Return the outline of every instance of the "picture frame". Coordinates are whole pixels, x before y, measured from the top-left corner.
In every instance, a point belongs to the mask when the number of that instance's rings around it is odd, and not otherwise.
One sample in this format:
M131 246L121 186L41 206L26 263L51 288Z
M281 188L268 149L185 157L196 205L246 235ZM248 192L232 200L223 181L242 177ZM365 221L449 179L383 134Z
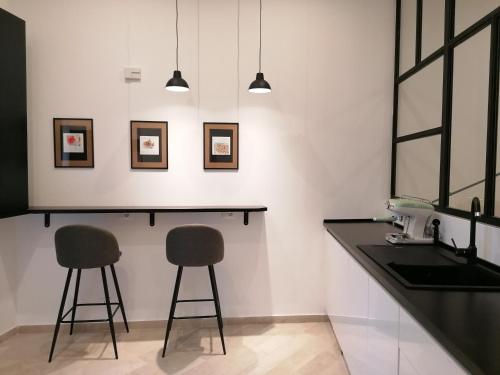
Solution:
M146 121L134 120L130 122L131 130L131 169L168 169L168 122L164 121Z
M93 119L87 118L53 118L54 150L54 168L94 168L94 151L93 128Z
M209 122L204 122L203 127L204 125L204 169L208 170L212 169L231 170L239 170L239 123Z

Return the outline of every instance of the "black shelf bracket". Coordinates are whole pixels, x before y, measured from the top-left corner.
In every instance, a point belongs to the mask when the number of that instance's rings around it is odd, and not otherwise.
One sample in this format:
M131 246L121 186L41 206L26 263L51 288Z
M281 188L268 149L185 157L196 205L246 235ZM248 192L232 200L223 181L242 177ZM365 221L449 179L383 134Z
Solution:
M49 228L51 224L51 220L50 215L52 215L48 212L44 212L44 226L45 228ZM156 223L155 222L155 212L150 212L149 215L149 226L154 227ZM244 211L243 214L243 223L246 227L249 223L249 211Z

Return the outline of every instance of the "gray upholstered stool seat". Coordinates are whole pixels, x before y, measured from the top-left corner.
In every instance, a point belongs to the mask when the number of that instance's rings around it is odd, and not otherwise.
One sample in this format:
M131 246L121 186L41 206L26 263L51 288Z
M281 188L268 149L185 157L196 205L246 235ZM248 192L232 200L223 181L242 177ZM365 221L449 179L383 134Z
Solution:
M90 226L84 225L71 225L60 228L55 234L55 240L57 260L60 265L67 268L82 269L98 268L111 265L115 263L119 260L121 253L116 238L111 232Z
M165 338L162 356L165 356L167 343L174 319L217 318L218 326L224 354L226 354L223 332L223 324L219 298L213 265L223 260L224 254L224 243L222 234L217 229L202 225L185 225L173 229L168 233L166 241L166 253L168 261L173 264L178 266L178 270L171 305ZM178 296L182 274L183 267L203 267L208 266L213 298L211 299L199 299L179 300ZM215 306L216 315L174 317L177 302L178 303L187 302L205 302L208 301L213 301Z
M224 243L222 235L218 230L204 225L185 225L173 229L168 233L166 241L166 251L168 261L174 265L190 267L200 267L212 265L218 263L223 260L224 254Z
M91 226L79 225L70 225L58 229L55 234L56 257L59 264L68 269L65 285L54 332L49 358L49 362L51 362L61 322L71 324L70 336L73 332L74 323L93 322L109 322L115 355L118 359L113 319L114 315L120 308L127 332L129 331L121 294L114 266L119 259L121 254L117 241L114 235L108 231ZM78 294L82 269L91 269L100 267L105 299L105 303L78 303ZM107 319L75 320L76 309L80 306L97 306L105 305L107 309ZM64 309L73 269L77 269L77 275L72 308L64 314ZM105 267L110 266L118 301L110 303ZM63 319L71 313L71 321ZM116 306L113 313L111 308L112 305Z

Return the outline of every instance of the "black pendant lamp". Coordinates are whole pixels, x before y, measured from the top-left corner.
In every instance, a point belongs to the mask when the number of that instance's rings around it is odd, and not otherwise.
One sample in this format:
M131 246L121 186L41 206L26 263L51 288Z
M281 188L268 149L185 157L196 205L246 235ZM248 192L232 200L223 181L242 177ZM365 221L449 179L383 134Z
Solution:
M176 0L176 69L173 73L173 77L166 83L166 90L174 92L185 92L189 91L189 86L187 82L182 78L181 71L179 71L179 65L178 61L179 57L178 49L179 45L178 26L178 0Z
M262 94L271 92L271 87L269 83L264 79L264 75L261 71L261 62L262 40L262 0L260 0L260 21L259 36L260 34L259 43L259 71L256 75L256 79L250 84L248 91L252 93L257 93Z

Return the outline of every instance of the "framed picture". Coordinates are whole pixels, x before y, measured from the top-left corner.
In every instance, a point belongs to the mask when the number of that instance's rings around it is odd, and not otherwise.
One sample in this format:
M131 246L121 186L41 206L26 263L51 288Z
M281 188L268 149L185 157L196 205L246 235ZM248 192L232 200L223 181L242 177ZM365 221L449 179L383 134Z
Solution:
M204 169L238 169L239 157L239 144L238 123L212 123L204 122Z
M57 168L94 168L94 163L93 125L93 119L69 118L53 118L54 140L54 166Z
M157 121L131 121L131 169L168 169L168 123Z

